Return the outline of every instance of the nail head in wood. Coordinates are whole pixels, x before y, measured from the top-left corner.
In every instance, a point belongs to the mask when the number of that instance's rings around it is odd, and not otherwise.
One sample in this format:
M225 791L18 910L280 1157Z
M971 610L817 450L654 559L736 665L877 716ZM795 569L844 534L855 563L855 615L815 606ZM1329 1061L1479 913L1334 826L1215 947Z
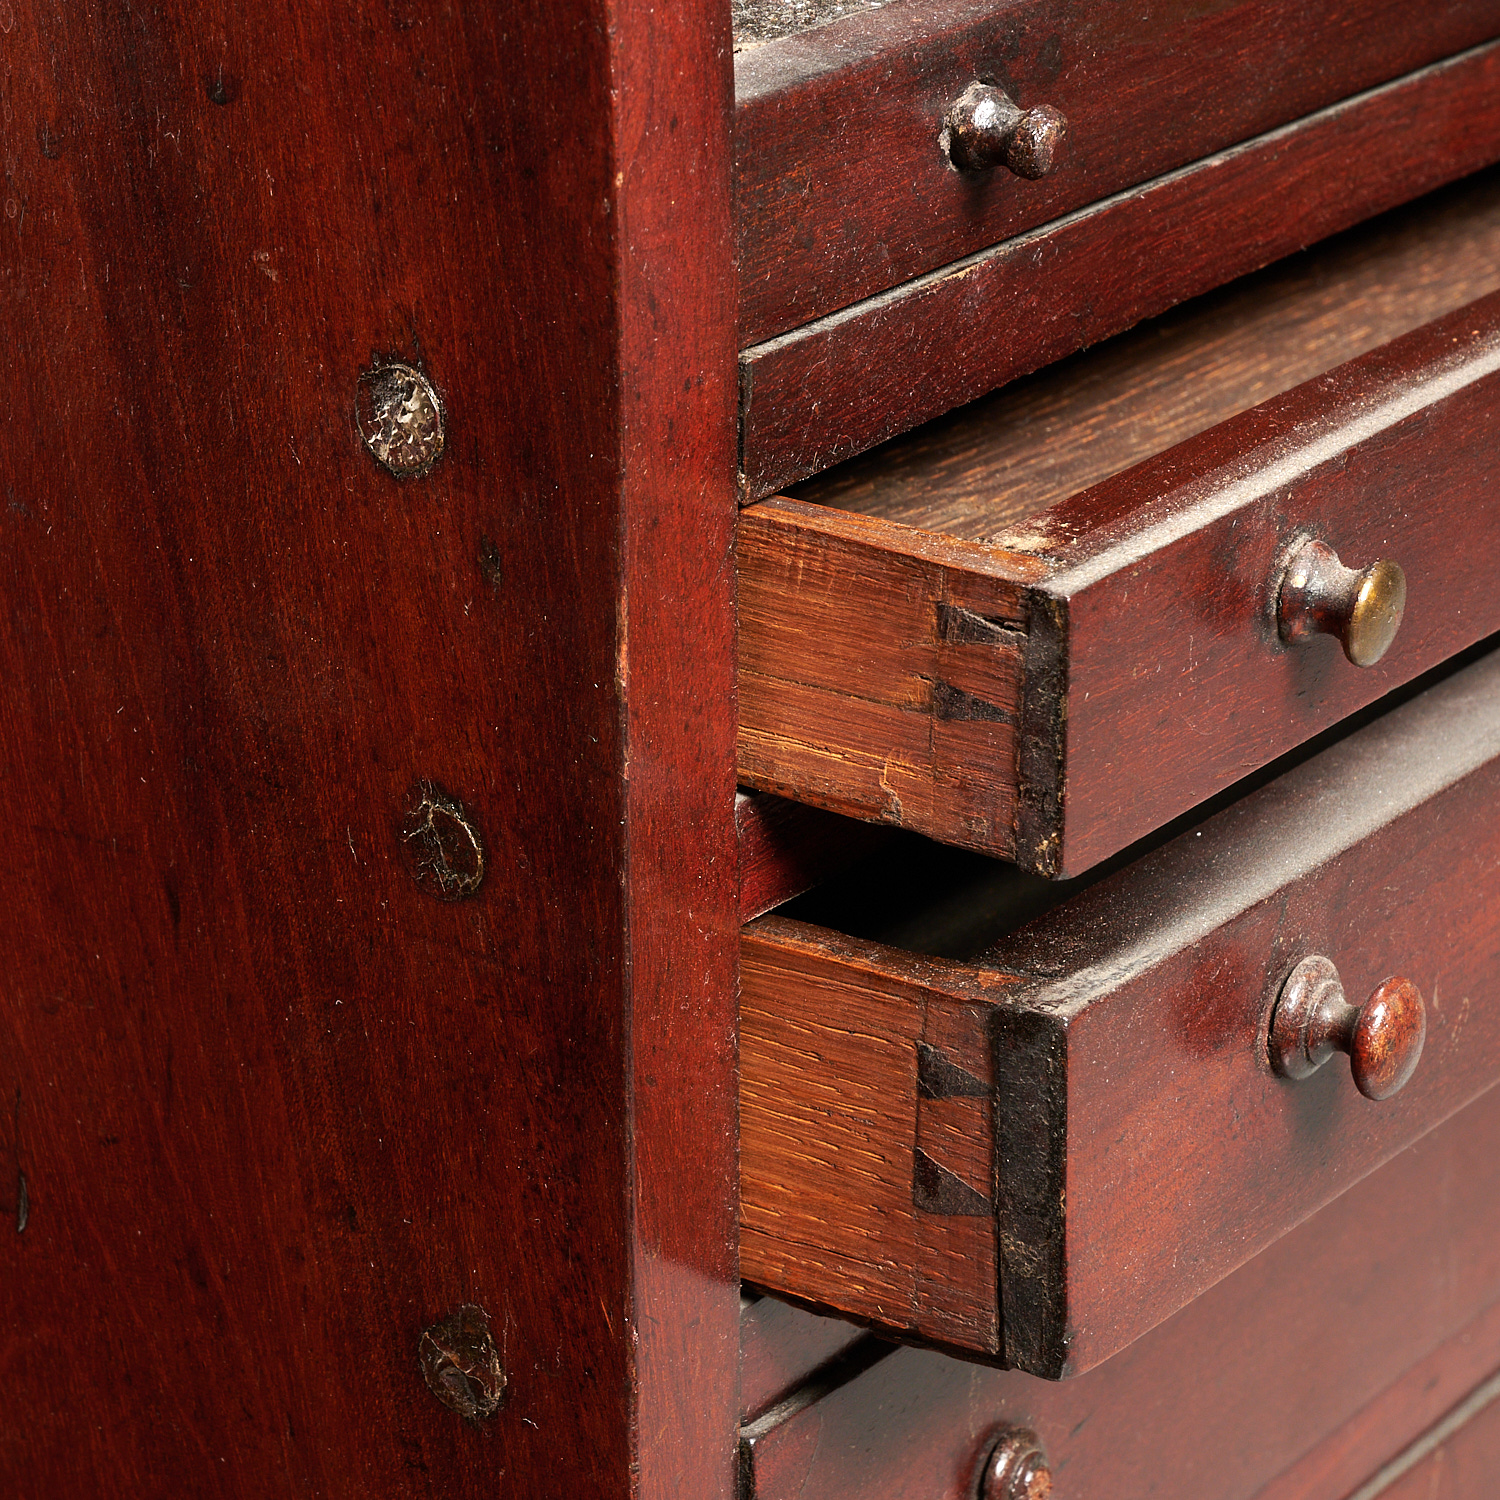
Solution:
M1373 666L1387 653L1401 624L1406 600L1406 584L1403 570L1395 563L1384 559L1361 571L1345 567L1334 550L1321 541L1309 540L1296 551L1283 574L1278 592L1278 625L1281 638L1291 644L1300 643L1321 632L1338 637L1350 663L1363 667Z
M979 1492L980 1500L1046 1500L1051 1493L1051 1473L1045 1454L1035 1433L1023 1428L1007 1428L1002 1434L985 1461Z
M415 478L426 474L442 453L444 442L443 406L435 389L424 373L405 362L385 361L360 374L357 391L357 416L360 432L369 452L381 466L398 478Z
M1403 976L1391 976L1378 985L1362 1007L1349 1004L1335 965L1323 955L1312 955L1300 961L1283 984L1269 1023L1269 1053L1272 1069L1282 1076L1301 1080L1317 1070L1338 1050L1349 1054L1354 1082L1364 1097L1379 1101L1393 1096L1409 1081L1420 1059L1426 1036L1425 1006L1416 985Z
M507 1376L490 1330L488 1314L476 1304L463 1304L449 1317L423 1331L419 1345L419 1358L426 1386L441 1403L475 1427L504 1404Z
M1051 173L1060 156L1068 128L1063 114L1045 104L1023 112L1003 89L979 82L970 85L948 111L941 139L950 161L959 171L980 172L1002 163L1014 174L1033 181Z

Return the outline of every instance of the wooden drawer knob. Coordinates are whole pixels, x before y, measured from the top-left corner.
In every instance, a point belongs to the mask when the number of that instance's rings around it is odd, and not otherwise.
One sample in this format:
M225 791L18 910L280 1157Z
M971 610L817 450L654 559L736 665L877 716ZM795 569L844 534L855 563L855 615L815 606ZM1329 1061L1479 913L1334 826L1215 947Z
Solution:
M1014 175L1033 180L1047 176L1058 160L1067 130L1067 122L1058 111L1045 104L1023 112L1002 88L978 82L970 85L948 111L941 139L950 161L960 171L979 172L1003 163Z
M1283 984L1269 1023L1269 1054L1274 1071L1294 1080L1310 1076L1337 1050L1349 1054L1354 1082L1362 1094L1373 1100L1387 1099L1399 1091L1413 1074L1422 1053L1426 1032L1425 1005L1412 981L1399 975L1385 979L1361 1007L1348 1003L1336 967L1328 958L1314 954L1300 961Z
M1009 1428L1003 1431L985 1461L979 1492L980 1500L1046 1500L1051 1493L1050 1469L1039 1439L1033 1432L1023 1428Z
M1319 632L1338 636L1349 662L1364 668L1376 664L1390 648L1401 623L1407 598L1404 571L1392 561L1379 561L1360 572L1344 566L1333 548L1313 539L1296 550L1282 577L1278 597L1278 623L1281 640L1296 644Z

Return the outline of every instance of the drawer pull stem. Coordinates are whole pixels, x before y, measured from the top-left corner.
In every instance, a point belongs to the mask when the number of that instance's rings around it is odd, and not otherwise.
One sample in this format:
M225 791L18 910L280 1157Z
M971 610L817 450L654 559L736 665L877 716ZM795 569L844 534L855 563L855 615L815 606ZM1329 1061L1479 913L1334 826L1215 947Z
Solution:
M960 171L981 172L1003 163L1016 176L1035 181L1048 175L1057 163L1068 127L1062 113L1045 104L1023 112L1003 89L979 82L971 84L949 110L939 139L952 165Z
M1309 540L1296 551L1281 578L1277 602L1279 635L1287 644L1300 644L1318 632L1337 636L1349 661L1359 667L1373 666L1388 652L1402 621L1406 599L1406 584L1403 570L1394 562L1381 560L1360 572L1344 566L1334 550L1321 541Z
M1044 1451L1036 1434L1025 1428L1013 1427L1004 1430L985 1460L979 1491L979 1500L1046 1500L1051 1493L1051 1473Z
M1338 1050L1350 1055L1353 1080L1361 1093L1372 1100L1385 1100L1400 1090L1410 1078L1420 1058L1426 1035L1425 1006L1416 985L1401 975L1385 979L1361 1007L1348 1002L1335 965L1320 954L1304 958L1285 980L1273 1010L1269 1027L1269 1057L1273 1070L1286 1078L1303 1079L1317 1070Z

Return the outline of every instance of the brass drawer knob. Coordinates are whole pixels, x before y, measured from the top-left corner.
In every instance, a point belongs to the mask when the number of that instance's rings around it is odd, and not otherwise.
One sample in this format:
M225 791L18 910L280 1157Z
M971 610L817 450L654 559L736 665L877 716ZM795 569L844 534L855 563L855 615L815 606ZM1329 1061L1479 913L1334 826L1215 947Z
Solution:
M970 85L948 111L940 139L951 163L960 171L979 172L1003 163L1013 174L1033 181L1050 174L1059 158L1068 127L1061 113L1045 104L1023 112L1003 89L979 82Z
M1384 980L1361 1007L1348 1002L1335 965L1327 957L1312 955L1299 962L1283 984L1269 1023L1270 1062L1275 1072L1290 1079L1303 1079L1321 1067L1336 1050L1349 1054L1354 1082L1362 1094L1373 1100L1385 1100L1399 1091L1411 1077L1420 1059L1426 1035L1425 1005L1419 992L1411 980L1397 975Z
M1334 550L1324 543L1310 539L1297 550L1282 575L1277 600L1278 628L1282 640L1296 645L1319 632L1338 636L1349 662L1365 668L1378 662L1390 647L1402 621L1406 599L1406 584L1403 570L1393 561L1379 561L1361 571L1345 567Z
M1035 1433L1023 1428L1004 1429L985 1461L979 1491L980 1500L1046 1500L1051 1493L1051 1473L1045 1454Z

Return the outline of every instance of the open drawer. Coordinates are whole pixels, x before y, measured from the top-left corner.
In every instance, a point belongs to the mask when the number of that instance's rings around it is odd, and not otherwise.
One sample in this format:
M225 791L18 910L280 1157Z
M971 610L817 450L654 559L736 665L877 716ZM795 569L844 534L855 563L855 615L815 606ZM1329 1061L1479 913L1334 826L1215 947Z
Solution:
M738 545L740 632L740 778L744 784L858 817L889 822L1054 875L1080 872L1500 626L1500 487L1500 177L1491 172L1190 306L741 514ZM1400 612L1385 562L1404 570L1405 620L1376 665L1350 663ZM1307 585L1308 542L1322 543L1352 572L1327 571L1323 594Z
M968 960L930 957L773 915L747 925L742 938L742 1271L749 1282L837 1310L888 1332L1054 1378L1084 1371L1131 1342L1500 1079L1500 655L1490 653L1017 929L981 937ZM1412 987L1425 999L1425 1048L1406 1085L1377 1104L1354 1088L1383 1093L1420 1045ZM1319 1031L1352 1052L1307 1070ZM1333 969L1359 1019L1339 1007Z

